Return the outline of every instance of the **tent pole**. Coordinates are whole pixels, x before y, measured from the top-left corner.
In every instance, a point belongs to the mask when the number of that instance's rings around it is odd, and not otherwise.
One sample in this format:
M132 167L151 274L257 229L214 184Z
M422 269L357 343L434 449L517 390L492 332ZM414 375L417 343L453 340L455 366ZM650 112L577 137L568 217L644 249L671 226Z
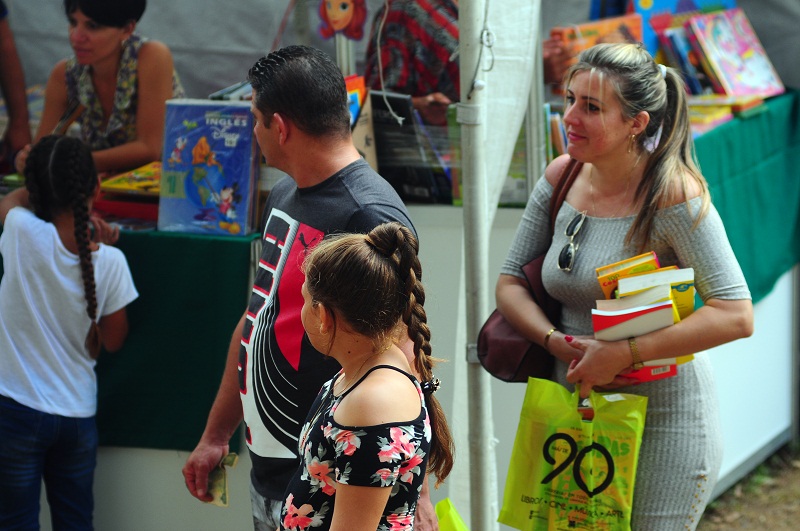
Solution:
M484 119L485 90L473 90L474 81L482 82L483 72L479 67L481 48L481 34L484 24L485 0L461 0L459 7L461 101L458 106L458 120L461 124L462 182L464 229L464 252L466 296L466 319L469 403L469 429L468 433L470 468L470 528L474 531L489 531L497 529L498 504L495 447L490 380L490 376L476 361L474 347L479 329L488 314L488 267L490 222L487 208L486 163L484 147L486 135ZM477 79L472 79L473 72L477 72Z

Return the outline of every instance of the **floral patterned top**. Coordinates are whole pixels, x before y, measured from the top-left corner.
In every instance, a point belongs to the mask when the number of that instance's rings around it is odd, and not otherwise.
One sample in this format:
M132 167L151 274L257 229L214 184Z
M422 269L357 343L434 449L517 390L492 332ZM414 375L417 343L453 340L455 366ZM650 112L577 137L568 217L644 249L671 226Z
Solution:
M78 100L87 109L76 119L80 127L80 138L94 150L106 149L133 141L136 137L136 117L138 105L138 53L146 39L134 33L124 44L117 79L117 84L112 113L108 120L105 130L101 127L104 121L103 111L91 80L91 65L80 65L74 57L67 60L66 67L66 81L68 102ZM177 74L173 70L173 98L185 97L185 93Z
M352 387L340 396L335 396L332 390L336 377L324 384L301 431L299 450L303 460L289 485L281 518L281 530L329 530L332 521L337 484L383 487L393 486L377 531L413 530L415 510L425 475L431 440L431 428L423 394L416 379L398 368L386 365L380 365L371 369ZM421 409L419 417L409 423L396 423L357 427L340 425L332 417L343 399L373 371L381 368L392 369L407 375L414 382L420 397Z

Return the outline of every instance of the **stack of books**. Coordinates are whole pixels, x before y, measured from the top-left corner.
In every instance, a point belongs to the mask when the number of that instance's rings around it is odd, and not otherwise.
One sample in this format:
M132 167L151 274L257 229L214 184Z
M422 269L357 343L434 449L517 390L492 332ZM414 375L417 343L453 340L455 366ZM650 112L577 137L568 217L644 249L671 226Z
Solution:
M596 309L592 309L592 322L596 340L617 341L639 336L670 326L694 312L694 272L692 268L678 268L674 266L660 267L655 253L651 252L598 268L598 280L607 298L596 301ZM641 382L663 379L677 374L678 366L693 359L693 354L679 357L647 361L643 368L624 375Z
M656 36L665 60L672 66L681 70L689 91L694 95L716 95L726 98L726 102L706 97L706 101L724 105L784 93L784 86L753 29L744 11L733 6L731 2L716 2L713 7L726 6L732 8L708 12L694 11L676 12L679 7L653 15L646 23Z

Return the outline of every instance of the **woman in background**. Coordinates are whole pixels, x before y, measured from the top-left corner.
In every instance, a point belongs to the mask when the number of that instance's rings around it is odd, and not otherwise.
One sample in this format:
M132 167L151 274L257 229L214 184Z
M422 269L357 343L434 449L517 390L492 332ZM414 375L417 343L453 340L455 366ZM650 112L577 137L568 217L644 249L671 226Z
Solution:
M579 383L581 395L588 396L591 389L619 389L649 398L634 494L632 529L652 531L695 528L713 491L721 463L722 445L716 393L710 361L704 350L753 334L753 318L751 296L716 209L711 204L707 184L695 163L684 84L678 72L657 64L639 44L600 44L584 51L566 76L564 122L569 140L568 153L550 163L531 196L496 287L497 308L524 336L546 347L556 359L555 379L567 387ZM655 251L662 266L694 267L696 289L705 304L671 327L626 340L611 342L593 340L591 313L596 300L604 298L594 269L651 250ZM563 304L559 322L552 324L530 296L520 267L546 252L541 278L548 292ZM686 355L696 353L694 360L680 366L677 376L635 385L625 374L647 361ZM564 169L579 165L579 173L557 215L554 236L550 238L549 199Z
M84 108L77 118L81 139L90 146L97 169L101 173L127 170L161 159L166 99L182 97L184 93L174 69L171 53L164 44L142 38L134 30L146 7L146 0L64 0L64 8L69 24L69 40L75 56L56 63L46 85L45 104L36 139L52 133L63 117L78 104ZM17 170L22 173L29 148L25 148L16 158Z

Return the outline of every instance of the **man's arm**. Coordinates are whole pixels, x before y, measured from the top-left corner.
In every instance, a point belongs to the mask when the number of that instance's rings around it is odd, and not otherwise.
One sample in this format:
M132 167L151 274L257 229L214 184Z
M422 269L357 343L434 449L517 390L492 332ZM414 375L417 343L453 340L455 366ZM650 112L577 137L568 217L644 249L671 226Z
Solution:
M208 475L211 470L218 466L223 457L229 453L229 442L243 418L243 414L239 390L238 375L239 349L246 316L246 310L235 329L231 339L225 369L218 393L212 406L204 432L199 443L188 459L182 470L187 488L193 496L205 502L211 501L212 497L208 492Z

